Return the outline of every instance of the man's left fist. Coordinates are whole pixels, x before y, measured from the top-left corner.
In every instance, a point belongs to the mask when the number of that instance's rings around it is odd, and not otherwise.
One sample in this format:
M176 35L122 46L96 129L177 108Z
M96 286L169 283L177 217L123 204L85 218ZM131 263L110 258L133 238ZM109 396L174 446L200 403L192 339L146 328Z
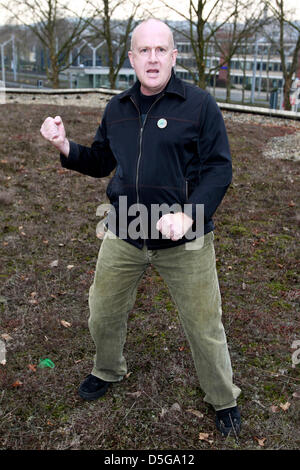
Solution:
M160 231L165 237L169 238L174 241L181 239L187 232L193 224L193 220L183 212L179 212L174 214L166 214L161 217L158 221L156 225L156 229Z

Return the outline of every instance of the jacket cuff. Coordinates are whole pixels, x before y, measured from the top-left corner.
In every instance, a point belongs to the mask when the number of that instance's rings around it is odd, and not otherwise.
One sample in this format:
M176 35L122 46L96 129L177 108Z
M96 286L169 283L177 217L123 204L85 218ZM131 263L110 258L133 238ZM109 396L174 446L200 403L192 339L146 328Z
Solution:
M70 147L70 149L68 157L67 158L64 154L60 153L60 159L62 167L67 168L71 168L71 163L78 160L79 156L79 148L78 144L72 141L69 141Z

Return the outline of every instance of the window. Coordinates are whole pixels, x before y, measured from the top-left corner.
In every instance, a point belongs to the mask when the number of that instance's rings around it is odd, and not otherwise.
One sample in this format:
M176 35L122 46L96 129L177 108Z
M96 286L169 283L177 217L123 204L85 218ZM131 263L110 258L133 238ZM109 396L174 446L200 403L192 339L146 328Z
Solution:
M188 44L180 43L178 45L177 43L177 48L179 53L189 53L191 50L191 45L187 43Z

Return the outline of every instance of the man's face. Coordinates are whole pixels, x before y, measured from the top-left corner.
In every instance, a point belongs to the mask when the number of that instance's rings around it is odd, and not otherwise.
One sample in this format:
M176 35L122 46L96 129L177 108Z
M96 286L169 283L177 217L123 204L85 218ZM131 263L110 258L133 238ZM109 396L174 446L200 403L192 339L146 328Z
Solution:
M155 21L150 21L140 25L134 33L132 41L132 50L128 53L131 64L134 69L141 84L141 92L146 95L151 95L156 94L163 90L170 78L172 69L176 62L177 50L174 49L171 32L165 24Z

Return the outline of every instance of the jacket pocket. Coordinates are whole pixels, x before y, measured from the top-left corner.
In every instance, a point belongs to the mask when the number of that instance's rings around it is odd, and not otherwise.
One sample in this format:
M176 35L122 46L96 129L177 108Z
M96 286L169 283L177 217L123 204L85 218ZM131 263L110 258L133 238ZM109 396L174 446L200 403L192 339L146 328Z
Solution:
M185 202L187 202L189 197L189 183L187 179L185 179Z
M121 193L122 181L121 174L122 176L122 171L119 165L117 167L114 175L109 182L106 191L106 193L108 197L111 202L115 201Z

